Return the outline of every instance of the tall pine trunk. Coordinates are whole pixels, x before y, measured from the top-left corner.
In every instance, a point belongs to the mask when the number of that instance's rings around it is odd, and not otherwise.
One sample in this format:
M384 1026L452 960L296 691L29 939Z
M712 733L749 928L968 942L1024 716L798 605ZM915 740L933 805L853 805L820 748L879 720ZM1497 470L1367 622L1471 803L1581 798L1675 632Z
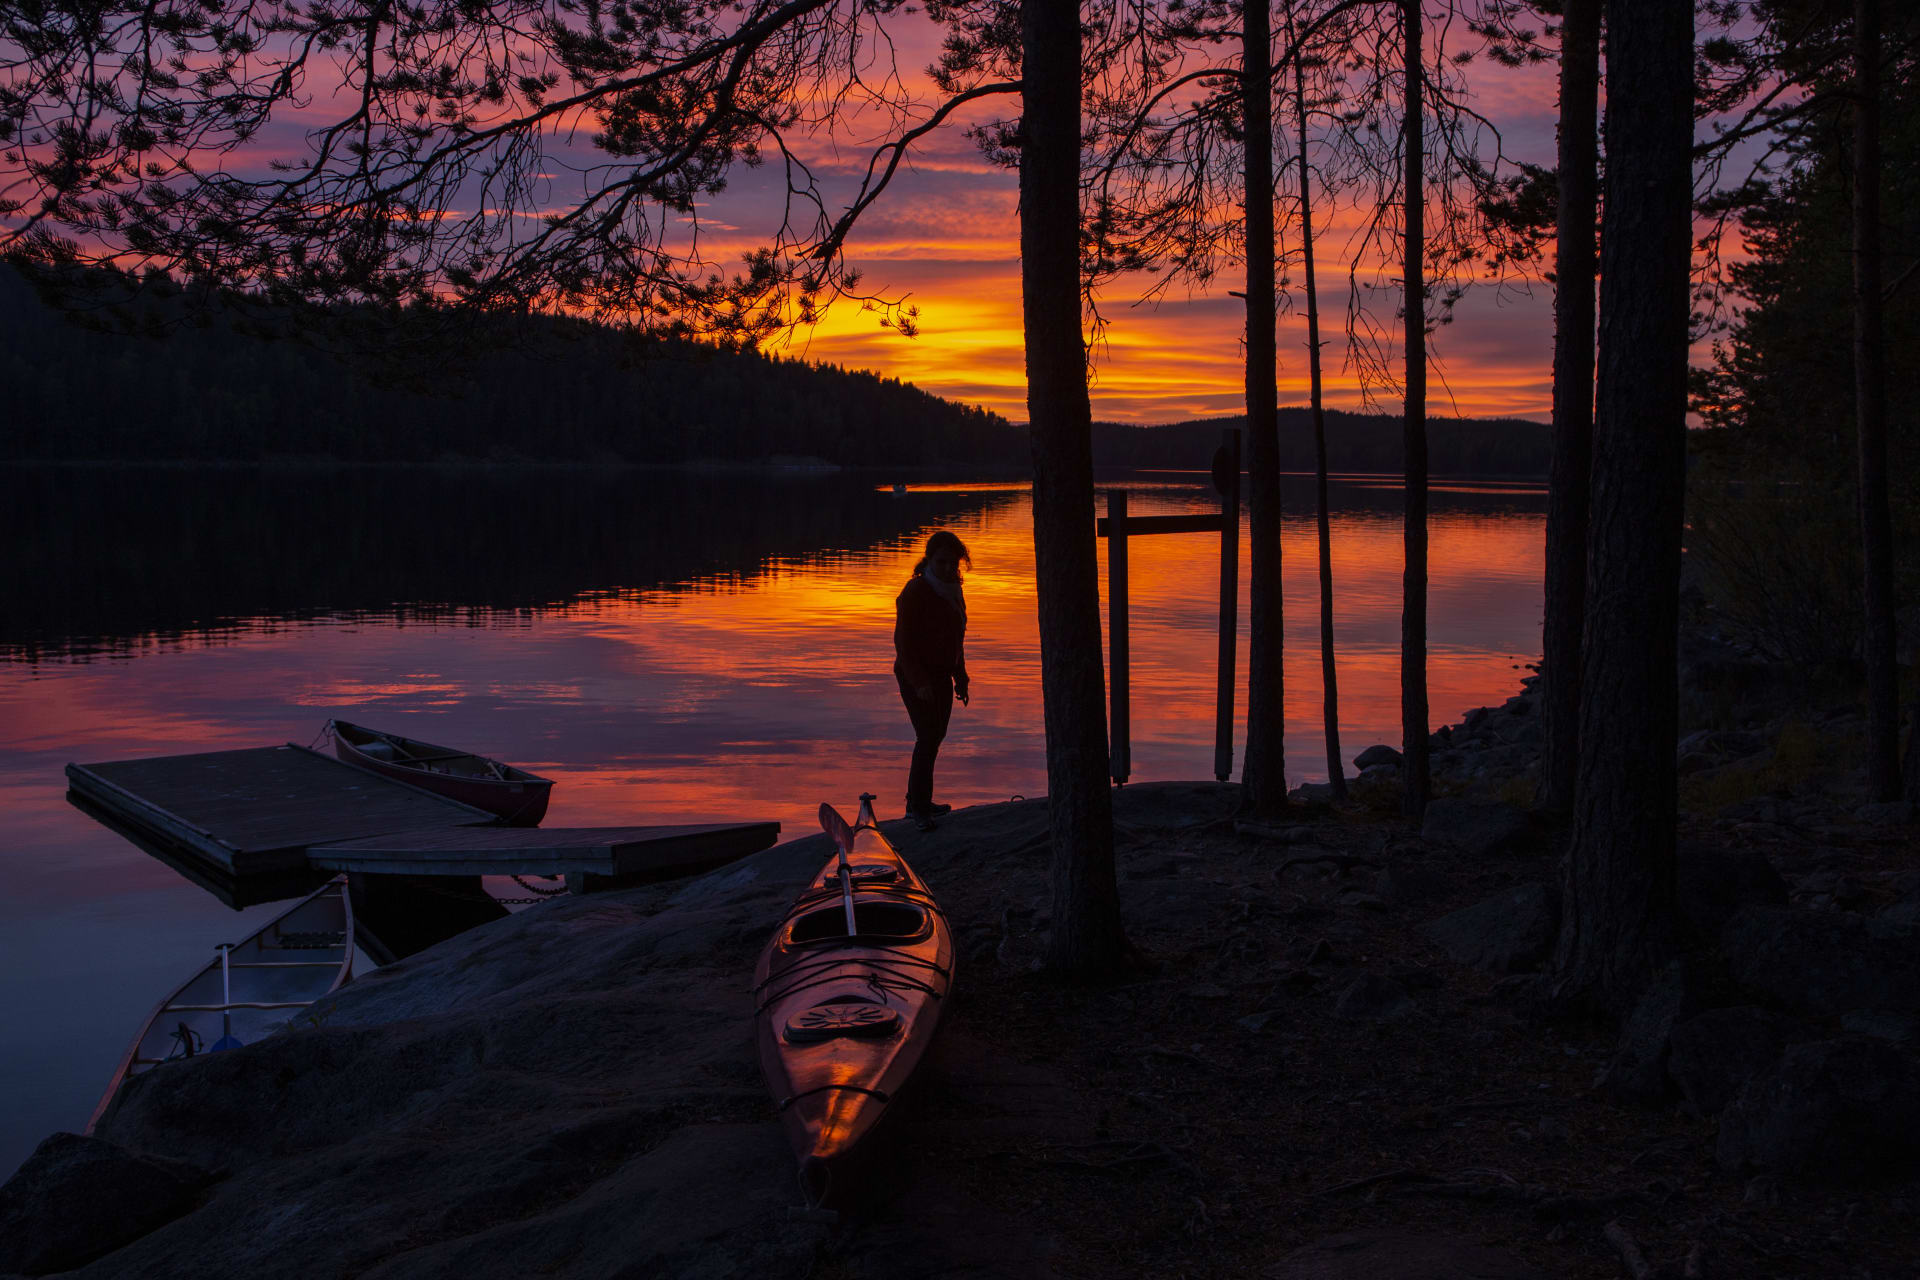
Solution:
M1690 252L1693 32L1691 0L1608 0L1605 216L1602 239L1599 344L1588 567L1588 596L1606 607L1588 610L1584 634L1577 776L1553 989L1560 998L1619 1012L1629 1004L1670 950L1675 868L1678 604L1684 491Z
M1315 446L1321 655L1325 749L1333 800L1344 804L1348 796L1341 753L1335 651L1328 474L1317 291L1315 276L1310 167L1308 155L1308 117L1301 49L1294 47L1295 119L1297 125L1301 228L1309 359L1310 401Z
M1422 87L1422 0L1401 0L1404 34L1404 291L1405 295L1404 446L1405 483L1403 602L1401 654L1404 814L1415 821L1422 818L1430 793L1426 652L1427 637L1428 469L1426 430L1426 356L1424 258L1424 177Z
M1276 814L1286 807L1284 695L1284 636L1279 457L1277 433L1276 292L1270 26L1268 0L1244 0L1241 96L1245 126L1244 191L1246 267L1245 394L1247 414L1251 552L1248 728L1242 779L1244 806L1257 814Z
M1562 815L1571 812L1577 767L1581 637L1584 624L1593 401L1597 116L1601 0L1566 0L1563 11L1560 79L1555 314L1552 405L1553 439L1545 554L1543 658L1545 750L1540 803L1549 812Z
M1121 923L1115 874L1098 596L1090 413L1080 307L1079 196L1081 51L1077 4L1048 0L1022 0L1023 120L1020 177L1020 232L1029 414L1034 473L1032 501L1052 852L1052 927L1045 963L1053 971L1086 977L1109 972L1130 954Z
M1868 780L1876 801L1894 801L1901 793L1898 735L1899 727L1891 529L1888 493L1884 328L1879 235L1881 167L1879 128L1879 0L1855 0L1853 53L1855 65L1854 155L1852 202L1852 245L1854 300L1854 351L1859 499L1864 575Z

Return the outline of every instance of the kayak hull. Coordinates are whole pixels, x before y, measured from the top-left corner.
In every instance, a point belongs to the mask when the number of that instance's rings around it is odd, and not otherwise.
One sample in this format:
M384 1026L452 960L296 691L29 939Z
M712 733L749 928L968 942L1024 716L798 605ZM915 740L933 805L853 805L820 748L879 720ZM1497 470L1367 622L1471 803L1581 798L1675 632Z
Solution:
M850 866L855 930L848 932L837 853L809 883L765 947L756 970L757 1038L762 1068L799 1164L804 1189L813 1204L828 1203L848 1187L850 1171L933 1042L953 978L954 954L950 928L925 885L871 822L870 810L862 808L862 821L851 830Z

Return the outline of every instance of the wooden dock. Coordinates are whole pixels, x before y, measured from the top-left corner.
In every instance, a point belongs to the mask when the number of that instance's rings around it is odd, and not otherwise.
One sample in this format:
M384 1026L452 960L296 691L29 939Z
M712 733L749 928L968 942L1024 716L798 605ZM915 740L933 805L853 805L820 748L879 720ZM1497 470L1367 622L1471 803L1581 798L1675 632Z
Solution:
M494 815L373 774L299 745L276 746L66 766L70 788L132 826L155 830L234 877L306 868L308 847L396 831L490 823Z
M502 827L430 829L407 831L309 847L308 864L323 870L417 875L496 874L594 875L638 883L650 879L670 879L707 870L773 845L781 828L777 822L543 829Z
M66 766L71 799L80 808L231 902L268 900L329 873L392 876L566 875L575 891L696 874L773 845L780 831L778 822L543 829L496 826L494 815L293 744L278 746Z

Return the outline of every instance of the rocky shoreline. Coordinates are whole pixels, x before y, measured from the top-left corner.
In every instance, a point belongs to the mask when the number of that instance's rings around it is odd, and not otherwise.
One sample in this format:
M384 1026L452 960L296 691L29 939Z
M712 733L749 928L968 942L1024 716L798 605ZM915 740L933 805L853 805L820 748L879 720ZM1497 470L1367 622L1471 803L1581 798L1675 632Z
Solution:
M798 840L692 882L551 901L368 975L313 1011L312 1027L135 1079L91 1138L55 1134L0 1191L0 1274L247 1276L1035 1276L1096 1274L1618 1276L1626 1246L1681 1275L1893 1275L1920 1253L1911 1211L1920 1146L1920 884L1906 812L1869 806L1842 749L1853 722L1788 710L1755 725L1692 725L1677 759L1686 803L1680 906L1696 944L1619 1031L1541 1020L1532 996L1557 925L1555 835L1521 807L1538 754L1538 710L1532 685L1435 736L1436 800L1419 832L1396 820L1397 762L1385 747L1362 752L1353 805L1335 812L1308 786L1288 822L1236 822L1236 790L1212 784L1135 784L1115 792L1123 907L1152 973L1093 992L1057 987L1034 974L1049 901L1044 803L1029 801L964 809L931 833L888 827L954 921L962 962L943 1038L894 1128L885 1194L839 1219L800 1212L791 1159L755 1066L746 975L771 923L828 852L821 836Z

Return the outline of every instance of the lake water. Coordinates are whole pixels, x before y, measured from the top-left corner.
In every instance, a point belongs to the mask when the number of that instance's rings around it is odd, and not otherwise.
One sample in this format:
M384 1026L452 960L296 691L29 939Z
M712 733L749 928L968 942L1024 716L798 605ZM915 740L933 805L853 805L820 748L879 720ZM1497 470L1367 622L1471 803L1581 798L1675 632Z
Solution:
M937 794L957 806L1042 793L1045 783L1029 498L1018 484L917 484L898 495L866 478L554 471L291 472L69 470L0 471L0 531L10 552L0 574L0 1000L10 1043L0 1062L0 1178L50 1130L82 1127L136 1023L219 942L240 938L282 908L267 904L236 912L65 803L64 764L314 740L332 715L484 752L558 780L546 826L778 819L786 839L808 834L821 799L851 810L860 791L877 792L883 817L899 812L912 736L890 672L892 602L932 528L953 528L970 546L968 663L974 686L939 759ZM1545 494L1535 486L1437 483L1432 501L1430 706L1435 727L1509 695L1538 651ZM1133 779L1212 776L1219 538L1204 533L1132 540ZM1400 492L1390 480L1350 478L1335 484L1333 526L1343 739L1348 759L1373 742L1399 743ZM1324 780L1311 479L1286 481L1285 562L1289 781ZM1218 510L1201 474L1116 476L1137 515ZM1244 743L1246 550L1243 526L1238 735Z

